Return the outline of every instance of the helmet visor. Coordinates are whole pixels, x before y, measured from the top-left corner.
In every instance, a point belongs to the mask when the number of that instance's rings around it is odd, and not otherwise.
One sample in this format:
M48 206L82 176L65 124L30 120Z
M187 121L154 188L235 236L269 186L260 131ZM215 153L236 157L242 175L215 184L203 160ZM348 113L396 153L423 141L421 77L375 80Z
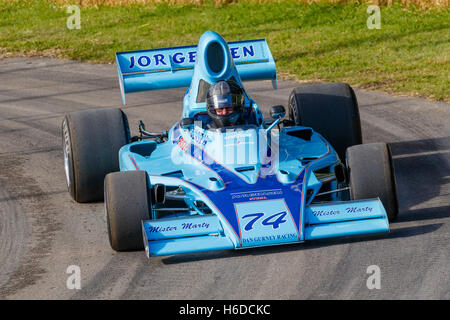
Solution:
M208 98L206 102L208 107L210 111L217 114L222 113L228 114L234 111L235 107L239 107L242 103L242 95L235 95L229 94L227 95L214 95Z

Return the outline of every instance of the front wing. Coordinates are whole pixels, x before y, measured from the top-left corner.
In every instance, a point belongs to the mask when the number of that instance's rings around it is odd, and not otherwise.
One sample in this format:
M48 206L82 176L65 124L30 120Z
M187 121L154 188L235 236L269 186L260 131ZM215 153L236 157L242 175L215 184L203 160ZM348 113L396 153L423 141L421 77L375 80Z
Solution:
M388 232L389 225L385 209L379 199L374 199L316 204L306 207L301 221L303 232L299 233L297 229L284 199L273 199L250 202L242 202L235 206L240 232L238 241L234 233L230 232L225 223L219 216L214 214L152 220L146 220L142 222L144 242L147 257L216 250L235 249L293 243L300 243L308 240Z

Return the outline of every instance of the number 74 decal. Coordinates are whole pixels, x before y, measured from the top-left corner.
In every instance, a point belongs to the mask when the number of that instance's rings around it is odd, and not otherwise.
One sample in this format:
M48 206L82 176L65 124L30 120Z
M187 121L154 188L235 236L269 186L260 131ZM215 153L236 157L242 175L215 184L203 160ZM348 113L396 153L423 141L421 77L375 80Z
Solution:
M263 220L262 220L261 224L265 226L272 226L273 229L278 229L279 225L286 222L287 221L283 218L288 214L284 211L272 215ZM252 218L245 226L243 230L248 231L252 230L255 223L264 216L264 213L255 213L253 214L248 214L243 216L242 219L248 218Z

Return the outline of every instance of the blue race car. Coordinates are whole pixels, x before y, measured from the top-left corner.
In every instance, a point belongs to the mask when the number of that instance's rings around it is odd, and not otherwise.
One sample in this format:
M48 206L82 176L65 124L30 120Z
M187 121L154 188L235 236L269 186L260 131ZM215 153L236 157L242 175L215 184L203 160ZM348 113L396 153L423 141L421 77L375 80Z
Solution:
M110 246L117 251L146 249L147 257L212 250L235 249L302 242L314 239L389 232L389 221L396 218L398 211L395 179L389 146L384 143L362 144L361 129L356 97L351 87L344 83L325 83L301 85L289 95L287 112L283 106L273 106L270 110L271 119L265 119L256 102L249 97L243 88L242 82L249 80L271 80L275 90L277 84L275 63L266 41L262 39L227 43L219 34L208 30L200 39L198 46L191 46L116 53L123 103L126 93L149 90L188 87L183 100L182 117L166 132L148 132L141 120L139 124L139 135L131 137L127 117L120 108L105 108L79 111L65 115L62 124L64 160L68 189L73 199L78 202L104 201Z

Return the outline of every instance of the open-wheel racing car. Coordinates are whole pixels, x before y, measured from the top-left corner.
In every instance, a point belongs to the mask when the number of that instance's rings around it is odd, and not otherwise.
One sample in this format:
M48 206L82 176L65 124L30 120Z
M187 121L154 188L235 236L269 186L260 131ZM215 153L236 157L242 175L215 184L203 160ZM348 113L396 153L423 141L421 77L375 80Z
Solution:
M139 135L131 137L127 117L120 108L103 108L73 112L64 117L62 125L65 170L69 192L76 202L104 201L110 245L116 251L145 249L148 256L155 256L213 250L235 249L293 243L325 238L387 232L390 220L396 219L398 209L395 180L389 146L384 143L363 144L357 101L353 89L345 83L304 84L289 95L287 112L283 106L273 106L270 110L271 119L265 119L257 104L243 91L242 80L272 80L273 87L277 85L275 63L266 41L262 39L227 43L219 34L208 30L200 39L198 46L191 46L116 53L122 96L125 104L125 93L148 90L188 87L183 100L182 118L169 130L162 132L148 132L143 123L139 122ZM235 111L230 105L238 106L239 116L224 123L216 120Z

